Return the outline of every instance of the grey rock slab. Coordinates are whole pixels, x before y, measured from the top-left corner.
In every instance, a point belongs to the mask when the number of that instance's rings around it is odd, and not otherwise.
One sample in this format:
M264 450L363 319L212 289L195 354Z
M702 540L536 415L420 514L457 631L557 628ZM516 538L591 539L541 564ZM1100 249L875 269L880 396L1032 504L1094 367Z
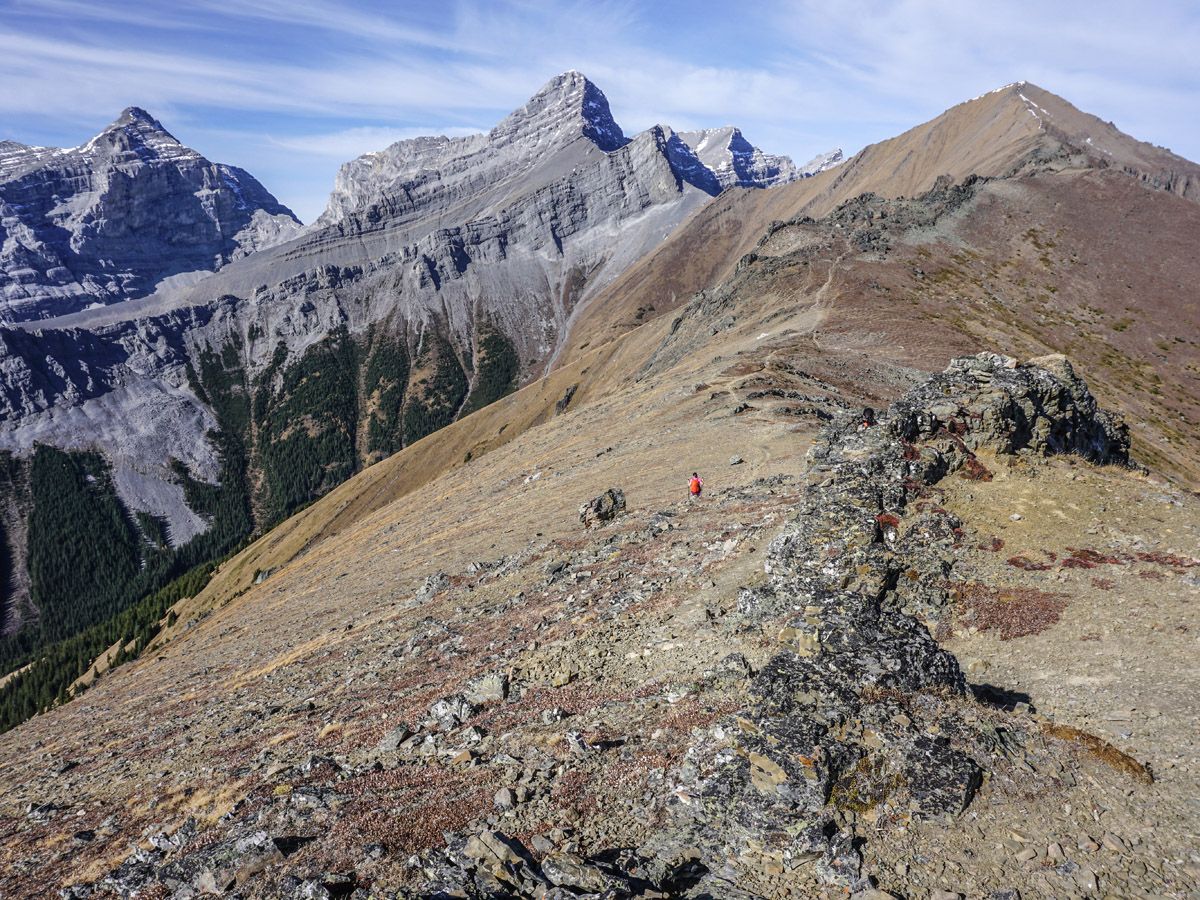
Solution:
M561 887L567 887L589 893L600 893L610 888L614 880L606 876L594 865L590 864L576 854L559 851L550 853L542 861L542 871L552 884Z
M493 804L495 808L503 810L512 809L516 804L516 798L514 792L509 788L505 787L499 789L495 794L493 800Z
M378 750L384 752L396 752L404 742L410 738L413 734L412 730L405 724L400 724L387 732L380 741L377 746Z
M472 680L468 685L464 693L467 700L476 705L482 705L486 703L503 701L508 697L509 684L507 676L502 673L488 673Z

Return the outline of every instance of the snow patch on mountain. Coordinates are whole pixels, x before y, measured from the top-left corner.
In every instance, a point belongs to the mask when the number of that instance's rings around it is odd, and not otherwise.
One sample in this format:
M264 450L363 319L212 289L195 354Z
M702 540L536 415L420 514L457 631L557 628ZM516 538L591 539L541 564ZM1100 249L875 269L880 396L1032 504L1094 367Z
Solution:
M769 187L795 180L801 176L790 158L766 153L750 143L736 126L726 126L719 128L678 133L679 140L691 149L698 163L710 171L723 189L731 186L750 187Z

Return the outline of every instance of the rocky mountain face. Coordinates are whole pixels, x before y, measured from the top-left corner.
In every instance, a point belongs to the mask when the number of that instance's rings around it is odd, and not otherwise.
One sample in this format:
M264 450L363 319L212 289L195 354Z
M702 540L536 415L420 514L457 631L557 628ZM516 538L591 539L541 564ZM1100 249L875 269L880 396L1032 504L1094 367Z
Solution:
M731 133L710 167L691 158L682 166L671 129L656 127L628 139L615 122L602 91L577 72L557 77L486 135L406 140L343 167L324 216L296 239L235 259L199 283L174 282L147 297L0 330L0 447L11 459L10 488L1 496L8 520L20 524L52 504L51 453L66 452L59 477L87 481L98 464L107 474L97 482L113 495L94 514L123 510L132 523L121 540L147 543L163 572L177 573L321 496L353 473L514 390L545 366L578 305L657 244L727 184L766 187L796 177L789 160L765 155ZM144 115L131 113L82 153L113 157L108 145L133 147L116 155L124 166L150 166L141 158L203 163ZM51 592L71 591L48 573L15 580L9 589L3 628L10 633L38 620ZM13 555L38 568L39 548L63 522L6 531ZM220 206L223 196L215 187L207 202Z
M807 177L819 174L840 165L844 160L843 151L839 148L819 154L800 167L800 172Z
M630 143L613 117L604 93L579 72L567 72L551 81L522 107L511 114L488 133L457 138L423 137L401 141L379 152L369 153L343 166L338 173L326 212L318 219L317 226L332 224L386 196L401 194L411 206L413 218L438 213L451 215L451 222L469 221L497 199L496 187L523 190L529 173L543 168L542 154L555 152L581 138L605 153L616 151Z
M150 294L164 278L185 273L213 271L229 261L296 235L300 222L248 173L235 167L212 162L182 144L145 110L129 108L113 123L81 147L67 149L32 147L10 141L0 142L0 322L52 318L91 306L112 304Z
M680 169L691 172L699 182L708 184L711 191L718 192L730 187L768 186L790 182L811 173L797 168L789 158L766 154L749 143L737 128L729 126L722 128L668 134L668 145Z

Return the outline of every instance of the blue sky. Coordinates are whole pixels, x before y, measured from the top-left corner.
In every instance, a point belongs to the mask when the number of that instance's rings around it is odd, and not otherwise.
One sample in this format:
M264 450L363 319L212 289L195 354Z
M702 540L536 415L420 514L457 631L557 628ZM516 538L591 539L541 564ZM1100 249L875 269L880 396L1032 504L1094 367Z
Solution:
M1051 2L768 0L758 3L661 0L646 3L560 0L412 0L405 2L310 0L182 0L0 0L0 138L63 146L79 145L132 104L148 108L179 138L210 158L246 167L307 222L320 213L339 163L408 135L486 130L557 72L577 68L602 87L627 134L660 122L679 129L737 123L753 143L803 161L829 148L843 147L848 154L936 115L955 103L1015 80L1031 80L1138 137L1200 161L1200 5L1192 2Z

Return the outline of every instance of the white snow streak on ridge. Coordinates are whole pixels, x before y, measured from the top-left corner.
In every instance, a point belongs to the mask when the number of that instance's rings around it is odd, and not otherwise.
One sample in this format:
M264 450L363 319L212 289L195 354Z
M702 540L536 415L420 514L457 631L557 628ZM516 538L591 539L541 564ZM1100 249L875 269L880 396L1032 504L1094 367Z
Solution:
M1015 87L1023 87L1027 82L1023 80L1021 81L1013 82L976 96L965 102L972 102L993 94L997 94Z
M1044 123L1041 117L1038 113L1038 109L1047 116L1053 118L1052 114L1031 100L1022 93L1018 93L1019 98L1027 104L1027 109L1034 118L1038 120L1040 128L1044 128Z

